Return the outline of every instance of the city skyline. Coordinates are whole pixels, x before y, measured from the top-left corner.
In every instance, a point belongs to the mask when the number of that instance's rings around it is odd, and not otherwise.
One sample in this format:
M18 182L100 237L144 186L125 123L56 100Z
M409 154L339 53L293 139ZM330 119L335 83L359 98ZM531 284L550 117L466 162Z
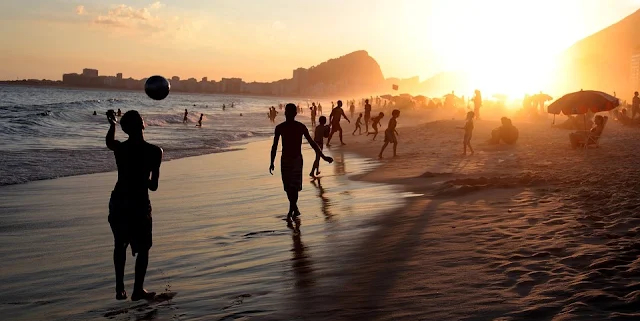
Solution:
M545 70L540 66L551 66L550 60L575 42L617 21L636 10L640 5L638 0L607 1L603 0L523 1L490 0L484 1L459 0L439 1L405 0L391 3L381 0L344 2L335 0L301 3L296 1L276 0L267 3L247 0L202 2L196 1L80 1L12 1L0 3L1 28L0 59L5 62L0 68L0 79L30 78L59 80L62 73L91 66L104 70L105 75L124 71L136 79L154 74L175 75L184 78L209 76L212 80L230 76L261 82L287 78L291 70L301 66L308 67L330 58L361 49L367 50L379 63L385 77L413 77L428 78L440 72L464 70L476 75L491 72L496 75L492 85L511 85L499 79L510 77L515 66L527 60L528 65L531 82L543 78Z

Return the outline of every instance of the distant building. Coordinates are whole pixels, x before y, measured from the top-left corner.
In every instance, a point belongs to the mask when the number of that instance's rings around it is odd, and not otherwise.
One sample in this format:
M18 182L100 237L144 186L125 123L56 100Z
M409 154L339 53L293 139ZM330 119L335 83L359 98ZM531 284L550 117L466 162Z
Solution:
M83 69L82 75L85 77L98 77L98 70L96 69L92 69L87 68Z
M205 83L208 82L208 77L202 77L201 82Z
M242 91L243 82L241 78L222 78L221 83L221 92L226 93L241 93Z
M180 81L180 77L176 76L173 76L171 79L172 82L178 82Z
M309 73L307 69L303 68L298 68L293 71L293 79L292 77L293 83L293 93L298 94L302 94L307 92L308 80L308 75Z
M121 73L117 73L116 77L118 80L122 80L123 78L123 74Z
M634 51L631 57L631 83L633 87L634 91L640 90L640 47L637 47Z

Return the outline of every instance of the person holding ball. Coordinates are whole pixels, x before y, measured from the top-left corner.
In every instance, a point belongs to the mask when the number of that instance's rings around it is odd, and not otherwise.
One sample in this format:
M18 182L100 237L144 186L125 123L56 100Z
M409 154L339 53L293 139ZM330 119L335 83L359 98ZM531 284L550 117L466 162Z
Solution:
M124 274L127 246L131 246L132 255L136 256L134 289L130 300L153 299L156 293L146 291L143 286L149 259L149 251L152 245L152 226L151 207L148 190L157 191L159 182L159 170L163 154L163 150L159 147L145 141L143 133L145 127L143 119L137 111L131 110L125 113L120 120L121 128L129 137L124 143L115 139L115 134L117 119L112 111L107 115L110 127L106 136L106 146L114 152L118 171L118 177L116 185L111 194L108 219L114 238L114 247L113 256L116 278L116 300L128 299L124 286Z

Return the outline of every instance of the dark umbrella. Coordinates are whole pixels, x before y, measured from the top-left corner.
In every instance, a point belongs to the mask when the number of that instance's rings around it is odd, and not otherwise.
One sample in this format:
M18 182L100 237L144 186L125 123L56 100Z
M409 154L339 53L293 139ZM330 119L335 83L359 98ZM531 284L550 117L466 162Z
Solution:
M553 99L550 95L542 93L538 93L540 94L536 94L531 97L532 98L537 101L548 101Z
M585 114L590 111L593 113L609 111L619 106L619 100L615 97L603 92L597 91L587 90L568 94L560 98L548 106L548 113L556 115L562 113L565 115Z
M414 99L415 100L419 102L423 102L422 103L426 102L428 98L427 97L422 95L417 95L419 96L415 96Z

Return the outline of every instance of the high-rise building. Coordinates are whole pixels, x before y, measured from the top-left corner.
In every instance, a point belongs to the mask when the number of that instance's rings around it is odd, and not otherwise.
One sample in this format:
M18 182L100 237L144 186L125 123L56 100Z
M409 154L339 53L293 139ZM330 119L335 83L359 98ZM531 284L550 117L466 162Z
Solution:
M98 71L97 69L93 69L85 68L83 71L82 75L86 77L98 77Z
M640 47L637 47L634 51L631 57L631 85L633 86L633 90L635 91L640 90Z
M121 73L117 73L116 78L120 80L123 78L123 74Z
M208 77L202 77L201 82L208 82Z

